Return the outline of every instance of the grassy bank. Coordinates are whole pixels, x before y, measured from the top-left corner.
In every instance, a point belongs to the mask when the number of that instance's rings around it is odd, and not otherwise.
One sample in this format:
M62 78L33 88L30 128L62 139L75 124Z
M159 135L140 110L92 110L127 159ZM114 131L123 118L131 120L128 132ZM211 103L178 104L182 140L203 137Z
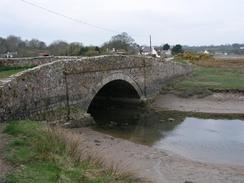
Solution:
M182 78L177 81L175 81L164 87L162 91L165 92L169 92L169 91L184 97L195 95L201 96L203 97L210 94L214 91L244 91L244 62L236 61L212 61L206 60L208 61L200 61L192 62L194 67L193 71L192 76L186 78Z
M29 69L31 67L0 67L0 79L3 79L15 74L22 71Z
M8 124L4 132L12 136L5 153L7 160L16 168L15 171L7 175L5 182L8 183L69 183L112 183L117 182L121 183L140 182L141 181L131 176L119 172L109 168L105 168L99 158L95 158L80 150L81 143L81 139L71 135L62 129L54 129L33 121L21 121L17 122L12 122Z

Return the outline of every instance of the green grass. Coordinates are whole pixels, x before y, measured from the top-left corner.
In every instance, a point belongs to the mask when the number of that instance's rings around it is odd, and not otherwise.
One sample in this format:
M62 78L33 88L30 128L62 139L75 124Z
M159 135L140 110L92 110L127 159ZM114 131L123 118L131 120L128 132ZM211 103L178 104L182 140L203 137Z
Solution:
M21 72L30 68L31 67L0 67L0 79L3 79L15 74Z
M162 91L172 91L176 93L177 94L182 95L185 97L187 96L198 95L202 96L207 95L211 93L211 91L226 90L233 90L244 91L244 71L240 69L227 68L205 67L201 67L197 66L195 67L194 68L193 73L191 77L184 78L177 81L173 82L168 85L164 87Z
M77 155L78 151L77 152L78 145L76 142L72 141L67 142L65 137L66 133L56 129L47 127L39 123L31 121L15 121L8 124L4 131L11 136L10 142L7 147L5 154L6 158L16 169L8 175L6 177L5 183L79 183L113 183L117 182L120 183L141 182L140 180L128 175L116 172L111 169L104 168L99 161L80 157L82 154Z

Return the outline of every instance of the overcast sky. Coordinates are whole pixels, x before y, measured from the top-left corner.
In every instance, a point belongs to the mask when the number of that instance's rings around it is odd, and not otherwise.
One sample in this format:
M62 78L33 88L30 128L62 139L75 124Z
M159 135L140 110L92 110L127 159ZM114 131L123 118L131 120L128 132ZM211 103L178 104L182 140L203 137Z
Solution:
M163 43L191 45L208 45L213 44L244 43L244 0L26 0L60 13L95 25L120 32L127 32L140 44L148 44L149 40L149 35L151 33L154 45L159 45ZM76 23L61 17L52 14L24 3L20 0L0 0L0 36L5 37L11 34L20 36L25 39L36 38L43 40L49 43L55 40L64 40L70 42L76 41L81 42L86 45L100 45L111 38L117 32L108 32L82 24Z

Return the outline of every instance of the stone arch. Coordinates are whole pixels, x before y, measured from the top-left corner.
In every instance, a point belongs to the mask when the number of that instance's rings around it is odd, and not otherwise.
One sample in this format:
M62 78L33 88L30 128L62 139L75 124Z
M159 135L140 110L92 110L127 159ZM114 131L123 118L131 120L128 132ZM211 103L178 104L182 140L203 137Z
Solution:
M119 80L124 81L132 86L133 88L137 93L140 99L142 99L144 98L144 94L143 91L138 83L131 77L122 73L114 73L104 78L93 87L89 93L90 94L88 98L89 98L86 109L87 111L92 101L99 91L105 86L110 83L114 81L118 81Z
M110 82L114 81L115 80L122 80L127 82L132 85L137 92L140 97L142 98L144 96L143 91L137 82L131 77L122 73L115 73L113 74L112 74L105 78L100 82L98 83L94 89L94 90L96 93L104 86Z

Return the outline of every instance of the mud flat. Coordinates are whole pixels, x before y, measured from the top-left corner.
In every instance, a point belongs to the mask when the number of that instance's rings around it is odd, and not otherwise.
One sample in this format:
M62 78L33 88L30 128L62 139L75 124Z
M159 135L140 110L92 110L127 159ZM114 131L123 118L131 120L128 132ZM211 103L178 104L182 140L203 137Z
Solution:
M238 183L244 182L244 166L233 166L217 164L202 163L186 159L178 155L173 154L170 152L162 151L146 146L137 144L124 140L100 133L90 129L91 128L81 128L77 129L73 129L74 132L81 134L84 139L84 136L87 150L96 153L108 163L113 165L119 169L124 169L155 183L183 183L186 181L190 181L198 183L231 183L229 182Z
M194 112L211 113L232 114L244 114L244 94L240 93L214 93L214 94L204 98L198 98L194 97L186 98L182 98L172 94L168 94L162 95L157 96L153 104L152 104L154 108L165 110L174 110L179 111Z

